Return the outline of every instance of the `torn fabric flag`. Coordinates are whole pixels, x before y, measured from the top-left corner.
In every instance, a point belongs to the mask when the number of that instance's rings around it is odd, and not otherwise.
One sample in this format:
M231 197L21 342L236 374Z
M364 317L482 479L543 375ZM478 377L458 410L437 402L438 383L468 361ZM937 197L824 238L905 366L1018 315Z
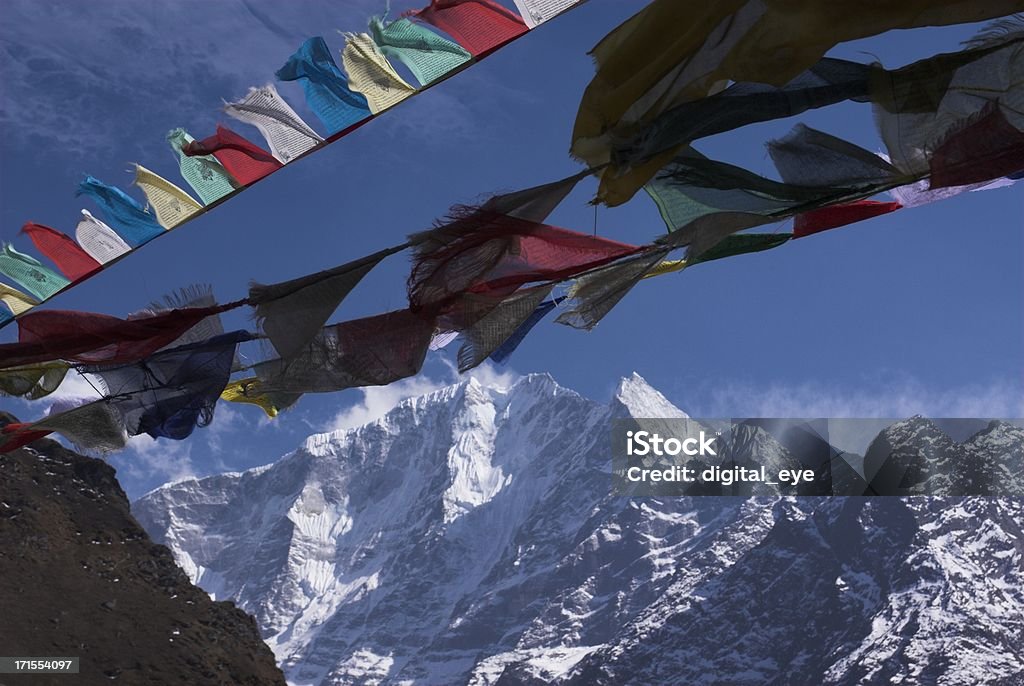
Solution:
M519 15L491 0L431 0L429 5L423 9L410 11L406 15L415 17L438 28L451 37L476 58L483 56L526 32L528 28Z
M172 342L205 318L236 307L243 303L232 303L213 307L180 309L132 319L123 319L101 314L71 311L49 310L28 313L19 319L19 342L0 345L0 363L6 368L59 360L97 364L119 364L138 361Z
M9 244L4 244L0 254L0 274L7 277L41 300L47 299L69 284L69 280L44 266L35 258L17 251Z
M39 300L14 288L0 282L0 301L10 310L13 315L19 315L39 304Z
M119 415L129 435L147 434L154 438L163 437L178 441L187 438L197 426L206 426L212 421L215 405L228 382L237 344L252 339L252 333L237 331L203 341L157 352L138 362L117 366L85 366L80 370L101 379L104 392Z
M130 251L131 247L111 228L87 211L81 210L82 217L76 227L76 240L85 252L100 264L105 264Z
M261 408L268 417L275 418L280 412L289 408L300 398L301 394L276 393L264 390L258 377L250 377L229 382L220 395L220 399L229 402L255 405Z
M490 360L498 364L504 364L511 356L534 327L538 324L559 304L565 300L565 296L561 296L540 303L527 319L523 321L513 333L490 354Z
M415 375L421 369L435 326L435 322L406 310L402 310L340 323L325 328L296 356L288 360L274 359L256 364L255 371L264 389L277 393L308 393L331 392L358 387L384 385Z
M369 26L374 41L386 57L398 59L408 67L420 84L426 86L473 59L470 53L457 44L442 37L436 33L406 18L402 18L388 23L385 17L373 16L370 20Z
M308 106L321 121L331 135L344 130L369 117L371 113L366 98L351 89L345 76L337 66L324 39L318 36L306 40L301 46L275 74L278 79L284 81L301 80Z
M189 156L185 154L184 149L193 142L194 138L183 129L177 128L167 133L167 141L178 159L180 173L201 199L204 204L209 204L233 192L239 185L216 158L210 155Z
M643 248L542 224L474 209L463 217L456 217L448 224L411 238L414 245L413 265L408 284L409 302L413 311L442 312L466 292L508 294L529 283L563 279L639 251Z
M72 281L76 281L94 272L100 268L101 264L85 252L76 242L66 235L49 227L29 222L22 227L22 232L29 236L33 243L40 252L52 261L65 276Z
M136 164L135 183L143 191L159 222L165 229L169 230L185 221L192 215L201 210L202 206L184 191L177 186L140 165Z
M78 195L87 195L97 203L106 220L128 244L136 247L163 233L163 229L152 214L148 213L137 201L118 188L105 184L88 174L79 186Z
M369 35L365 33L345 33L346 44L342 54L343 65L349 76L351 88L366 97L371 112L376 114L393 106L416 92L415 88L406 82L391 66Z
M988 182L1024 170L1024 132L1009 123L1000 107L990 107L979 117L966 123L952 132L934 151L929 159L931 189L955 187Z
M101 399L61 411L56 404L50 415L33 423L8 424L0 429L0 453L9 452L55 432L63 436L83 452L109 452L121 449L126 445L127 437L119 418L107 399Z
M69 369L66 363L58 361L0 370L0 395L23 397L30 400L38 399L53 393L63 381Z
M189 143L183 150L187 156L198 156L213 155L239 184L246 186L281 168L282 164L269 152L264 150L228 128L218 125L214 135L202 140Z
M287 359L299 353L317 334L341 302L363 277L385 258L403 248L391 248L337 267L274 285L251 284L248 302L256 309L256 316L263 331L270 340L281 357Z
M305 123L284 100L272 84L257 88L251 88L246 96L240 101L225 104L224 110L229 116L256 127L266 140L274 157L284 165L323 142L322 138Z
M817 233L868 219L895 211L903 207L899 202L885 202L866 200L860 200L855 202L827 206L797 214L794 220L794 227L793 238L800 238Z

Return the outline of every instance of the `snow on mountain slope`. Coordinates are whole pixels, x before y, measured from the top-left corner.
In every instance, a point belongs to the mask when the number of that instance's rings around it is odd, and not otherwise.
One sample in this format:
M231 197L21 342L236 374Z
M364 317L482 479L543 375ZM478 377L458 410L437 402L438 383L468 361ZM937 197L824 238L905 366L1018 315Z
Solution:
M194 581L218 599L230 598L255 616L291 684L455 684L839 683L899 681L955 684L1024 676L1009 665L1020 662L1023 533L1020 501L923 499L627 498L611 496L609 429L613 417L686 417L637 375L623 380L610 404L595 403L557 385L548 375L530 375L507 387L484 387L474 379L400 404L379 420L352 430L312 436L296 452L257 470L168 484L134 503L135 515L155 539L168 545ZM943 646L956 646L958 657L938 661L929 656ZM983 443L990 447L1008 439L1001 432ZM767 450L785 450L758 435Z

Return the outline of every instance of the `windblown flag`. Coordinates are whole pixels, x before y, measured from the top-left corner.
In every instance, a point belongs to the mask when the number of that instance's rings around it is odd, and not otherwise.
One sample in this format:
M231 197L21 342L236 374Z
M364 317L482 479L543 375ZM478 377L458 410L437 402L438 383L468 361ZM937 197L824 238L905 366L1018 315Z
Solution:
M167 140L178 159L180 171L183 177L198 195L204 204L209 204L231 193L237 188L238 184L215 157L209 155L189 156L185 154L184 149L193 142L194 138L183 129L177 128L167 133Z
M510 339L533 315L541 304L551 293L554 285L545 285L522 289L508 296L466 294L463 298L466 302L464 306L469 310L478 310L480 314L472 323L461 331L463 343L458 352L457 359L460 372L465 372L479 365Z
M285 164L320 144L324 140L305 123L283 99L271 83L259 88L251 88L246 97L239 101L225 104L224 111L229 115L245 123L255 126L265 138L275 158Z
M903 206L897 202L883 202L867 200L861 200L851 203L847 203L828 206L798 214L794 220L794 227L793 238L800 238L827 230L840 227L895 211Z
M274 418L282 411L292 406L300 398L301 394L276 393L263 390L259 377L250 377L229 382L221 394L220 399L230 402L256 405L262 409L268 417Z
M212 421L215 404L228 382L237 344L253 338L248 332L240 331L226 334L207 340L158 352L139 362L121 366L83 367L82 371L98 377L129 435L147 434L155 438L165 437L174 440L186 439L197 426L206 426Z
M714 94L730 81L782 86L813 65L835 44L878 34L892 29L982 21L1024 9L1022 0L911 0L897 4L858 0L824 3L817 0L732 0L710 3L682 3L677 0L655 0L604 38L593 51L598 70L582 99L573 134L572 152L593 167L609 161L613 137L629 138L664 112L680 104ZM599 197L611 204L624 203L656 170L656 166L646 175L622 175L618 169L605 169Z
M397 59L407 66L421 85L425 86L472 60L470 53L457 44L445 39L432 31L404 17L386 24L386 17L373 16L370 20L369 27L375 42L385 56Z
M12 423L0 428L0 453L5 453L28 444L55 432L62 435L82 451L108 452L120 449L126 445L127 437L119 418L112 408L109 400L101 399L62 411L52 408L50 415L34 423Z
M0 365L4 368L43 363L55 360L97 364L121 364L138 361L172 342L205 318L241 305L241 302L212 307L181 309L127 320L96 313L50 310L27 313L19 319L19 339L17 343L0 344Z
M254 284L250 287L248 302L256 308L256 314L262 329L273 344L279 355L286 360L298 354L317 334L342 301L361 279L387 256L402 250L405 246L385 250L340 266L296 279L271 285Z
M202 206L184 191L177 186L140 165L136 165L135 182L145 194L159 222L164 228L169 230L188 219L192 215L201 210Z
M185 155L198 156L212 155L221 163L230 175L238 181L242 186L246 186L281 168L282 164L269 152L257 146L238 134L219 124L214 135L200 141L193 141L184 148Z
M433 25L450 36L477 59L483 56L526 32L528 28L521 18L510 10L491 0L431 0L429 5L423 9L410 11L405 14L411 16Z
M933 152L930 161L930 189L955 187L988 182L994 179L1024 171L1024 132L1008 122L1001 107L995 106L990 108L977 119L970 119L957 130L953 131ZM1020 99L1024 104L1024 95Z
M903 175L884 158L872 152L832 135L809 127L803 124L796 124L790 132L781 138L769 141L767 147L770 156L784 183L809 188L882 188L897 182Z
M408 285L409 301L413 310L440 313L456 305L463 293L508 295L527 283L563 279L642 250L638 247L521 219L476 210L463 217L457 217L449 224L411 238L414 245L413 265Z
M565 295L541 303L534 311L515 331L511 336L491 353L490 359L497 364L504 364L511 356L534 327L538 324L556 307L565 300Z
M284 81L301 80L308 106L332 134L344 130L369 117L371 113L365 97L349 88L348 81L335 62L326 43L322 37L317 36L306 40L303 44L275 74L278 79Z
M104 184L88 174L79 186L78 194L90 196L99 206L107 222L112 225L121 237L132 246L138 246L163 233L164 230L153 215L145 211L142 205L118 188Z
M300 393L332 392L357 387L383 385L415 375L421 368L436 324L432 319L421 317L407 309L326 326L301 354L288 360L275 359L256 364L255 370L264 389L277 393Z
M92 273L101 267L100 263L90 256L71 238L60 232L45 226L29 222L22 227L22 232L28 235L38 250L53 262L68 279L75 281Z
M521 14L523 19L529 28L533 28L551 19L575 5L586 0L515 0L515 4Z
M63 362L55 361L34 365L0 370L0 395L22 397L31 400L42 398L54 392L63 381L69 369L68 365Z
M393 106L416 92L415 88L406 82L391 66L368 34L364 33L345 33L346 44L342 54L343 65L350 78L350 85L353 90L363 94L366 98L371 112L376 114Z
M35 306L39 304L39 300L0 282L0 301L10 310L13 315L19 315Z
M131 247L111 228L87 211L81 210L82 218L76 226L76 240L83 250L100 264L105 264L130 251Z
M28 255L19 252L10 245L6 243L0 251L0 274L9 278L40 299L45 300L66 286L70 283L67 279L42 265L39 261Z
M660 248L647 250L592 271L578 278L570 289L569 294L572 303L556 318L555 322L576 328L589 330L596 326L633 287L651 270L657 267L670 252L671 248Z

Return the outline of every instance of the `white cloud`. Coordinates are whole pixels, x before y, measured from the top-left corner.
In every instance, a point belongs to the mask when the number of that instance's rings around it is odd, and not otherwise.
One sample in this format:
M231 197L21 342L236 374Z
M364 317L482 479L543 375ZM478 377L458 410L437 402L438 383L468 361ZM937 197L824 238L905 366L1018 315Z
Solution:
M166 439L154 439L144 434L129 438L126 450L113 457L119 469L126 471L133 478L146 483L164 483L196 476L196 470L191 458L191 445L189 441L174 441Z

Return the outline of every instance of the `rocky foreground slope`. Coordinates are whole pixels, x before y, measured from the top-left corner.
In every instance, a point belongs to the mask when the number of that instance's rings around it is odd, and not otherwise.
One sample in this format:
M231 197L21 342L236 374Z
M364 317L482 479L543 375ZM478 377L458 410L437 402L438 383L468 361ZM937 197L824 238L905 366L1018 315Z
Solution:
M0 456L0 653L6 656L80 657L79 675L0 675L0 684L110 684L269 685L285 683L252 618L228 602L213 602L207 594L191 584L166 547L154 543L131 515L128 501L116 480L114 470L103 461L78 455L45 438L28 447ZM0 421L4 424L13 419L7 414Z

